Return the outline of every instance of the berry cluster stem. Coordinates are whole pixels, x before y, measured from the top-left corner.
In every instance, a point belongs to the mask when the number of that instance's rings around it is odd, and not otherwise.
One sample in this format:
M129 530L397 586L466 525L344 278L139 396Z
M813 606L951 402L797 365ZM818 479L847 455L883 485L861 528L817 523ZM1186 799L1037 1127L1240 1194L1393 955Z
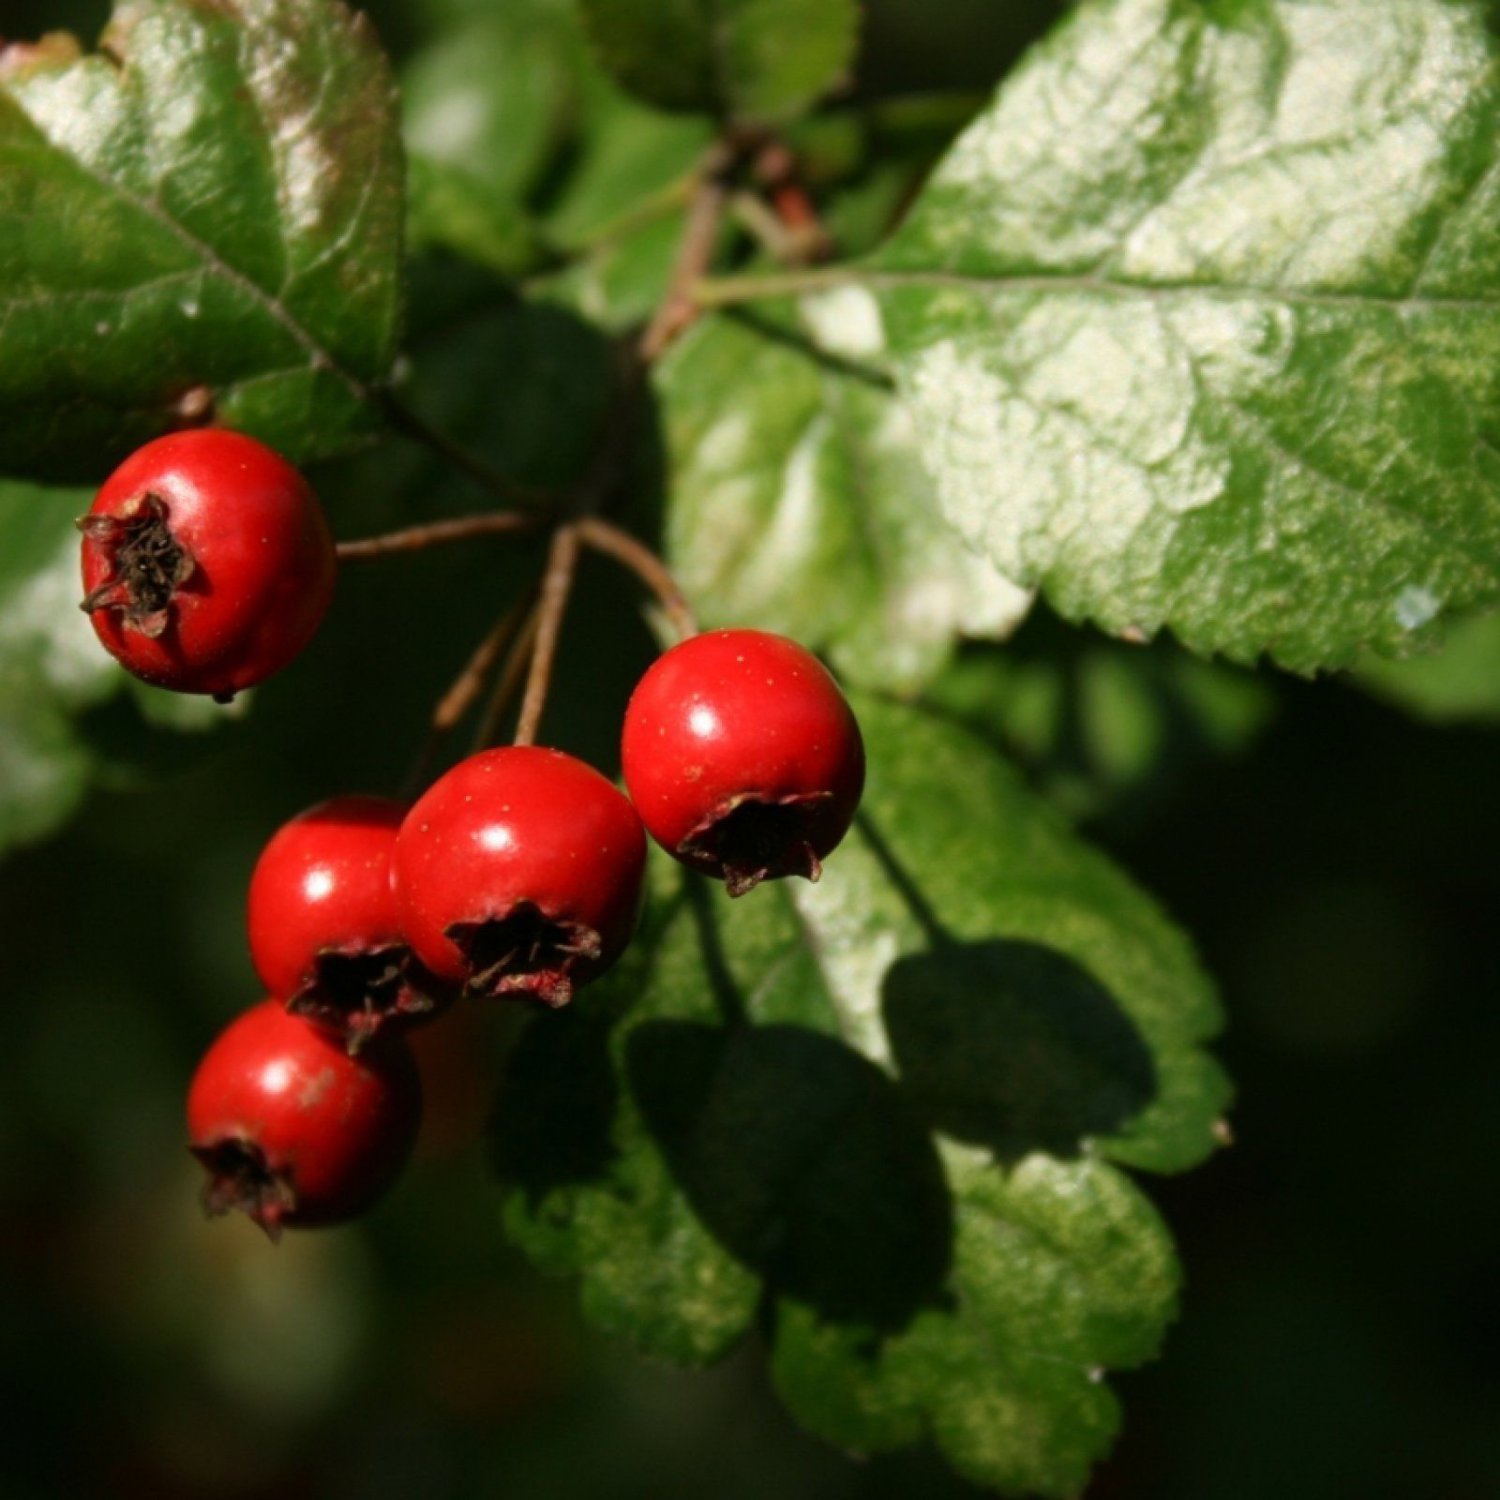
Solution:
M539 612L532 594L527 601L527 610L520 628L512 642L475 734L473 748L475 752L497 742L500 724L521 685L531 660L539 619Z
M614 560L635 574L651 590L681 638L685 639L697 633L699 628L696 617L670 569L658 555L621 527L599 517L585 516L574 523L582 542L593 550Z
M542 582L531 662L514 739L516 745L534 745L545 707L558 641L575 577L581 541L578 523L562 524L554 533Z
M370 537L343 541L336 545L339 562L359 561L422 550L437 545L468 540L487 535L518 533L536 529L542 521L541 516L515 511L496 511L428 523Z

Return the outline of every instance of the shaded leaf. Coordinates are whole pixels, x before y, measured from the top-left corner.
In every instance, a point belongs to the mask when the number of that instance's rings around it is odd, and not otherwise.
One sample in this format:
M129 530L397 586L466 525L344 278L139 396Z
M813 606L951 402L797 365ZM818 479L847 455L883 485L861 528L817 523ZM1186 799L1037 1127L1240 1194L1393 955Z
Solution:
M1056 1494L1073 1494L1113 1434L1118 1412L1101 1374L1151 1357L1174 1305L1178 1271L1168 1238L1150 1205L1114 1163L1177 1171L1209 1153L1227 1088L1201 1044L1218 1023L1214 997L1181 937L1129 880L1080 843L978 740L925 712L866 699L858 704L871 756L865 813L817 885L771 885L736 903L660 857L646 927L615 976L584 993L569 1012L534 1017L512 1057L494 1133L509 1228L540 1265L581 1276L586 1312L656 1355L697 1362L719 1358L765 1313L777 1386L800 1421L843 1445L869 1451L933 1437L954 1463L979 1482Z
M1064 628L1044 611L1034 611L1026 627L1001 649L972 648L928 686L923 698L946 710L1016 757L1049 798L1077 819L1154 807L1188 768L1205 760L1245 754L1277 711L1274 679L1191 655L1167 639L1143 648Z
M853 0L578 0L586 28L604 66L624 87L645 101L666 109L724 114L743 119L771 119L797 112L835 84L851 65L858 37L859 11Z
M62 44L11 62L0 80L0 469L49 477L99 477L129 447L180 422L185 395L209 387L219 420L254 433L297 459L338 450L370 424L366 386L386 374L397 337L401 170L391 78L368 25L333 0L139 0L119 7L96 55Z
M949 520L1011 578L1040 585L1060 612L1120 632L1172 629L1191 647L1249 661L1263 652L1297 671L1347 664L1364 648L1399 654L1418 645L1440 613L1500 594L1500 301L1500 163L1494 42L1478 3L1251 0L1221 8L1168 0L1095 0L1035 51L946 158L874 272L903 383Z
M903 688L918 686L938 669L957 634L1003 636L1023 617L1030 600L960 542L940 518L933 488L921 466L910 419L889 385L879 307L866 291L850 288L806 301L794 311L707 320L682 341L657 377L668 447L666 542L678 579L710 625L751 624L785 633L830 654L839 672L862 683Z

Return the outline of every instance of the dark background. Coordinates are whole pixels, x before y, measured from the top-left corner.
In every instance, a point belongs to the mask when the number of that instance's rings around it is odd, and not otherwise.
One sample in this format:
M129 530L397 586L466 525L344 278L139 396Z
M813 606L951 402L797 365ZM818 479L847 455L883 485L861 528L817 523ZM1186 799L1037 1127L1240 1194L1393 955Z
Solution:
M248 1223L202 1222L180 1136L179 1103L196 1056L226 1018L256 997L239 912L256 849L279 820L338 789L391 790L409 759L427 709L509 589L511 543L467 557L406 560L348 576L331 624L303 664L260 692L251 717L190 754L118 705L96 711L88 729L114 770L67 834L0 865L7 1022L0 1053L0 1368L5 1496L467 1497L940 1497L972 1494L925 1453L855 1463L795 1431L766 1389L754 1347L705 1376L648 1365L581 1325L570 1286L540 1281L503 1242L482 1140L500 1039L486 1017L457 1016L423 1044L432 1113L414 1170L365 1226L266 1244ZM1495 930L1500 904L1500 730L1418 725L1349 684L1223 674L1244 709L1233 732L1214 736L1166 701L1184 661L1169 643L1128 651L1037 614L1006 652L972 651L964 671L998 687L982 720L1191 931L1223 988L1231 1023L1220 1050L1239 1087L1234 1147L1194 1174L1147 1185L1177 1234L1188 1277L1183 1319L1155 1367L1114 1380L1127 1411L1123 1441L1088 1493L1137 1500L1479 1500L1500 1493L1500 1223ZM564 689L548 720L552 738L608 766L628 685L649 651L626 590L592 566L564 641ZM880 6L865 87L966 87L996 78L1027 26L976 28L974 4ZM0 17L7 36L72 23L91 36L103 6L24 3ZM356 465L321 478L341 533L376 529L383 518L360 504ZM412 7L390 3L379 14L394 46L421 35ZM1039 681L1052 696L1042 724L1012 708ZM1128 693L1093 692L1101 660Z

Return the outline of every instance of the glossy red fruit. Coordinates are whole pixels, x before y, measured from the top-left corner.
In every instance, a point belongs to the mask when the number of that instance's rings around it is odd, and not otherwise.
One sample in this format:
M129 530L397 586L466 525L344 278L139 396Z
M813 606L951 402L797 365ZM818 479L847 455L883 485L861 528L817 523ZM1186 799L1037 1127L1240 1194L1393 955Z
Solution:
M568 1003L575 987L607 970L627 945L639 914L646 846L641 823L629 801L601 774L575 758L551 749L512 746L484 751L465 760L434 783L407 815L397 841L396 886L403 930L420 960L442 978L467 984L472 994L532 997L554 1007Z
M354 1052L379 1032L431 1018L445 989L415 961L401 931L391 876L397 833L407 808L393 799L347 795L315 806L283 825L262 850L250 882L247 916L251 958L265 987L292 1011L335 1031Z
M220 1034L200 1063L189 1092L187 1114L190 1149L210 1174L203 1201L211 1214L241 1209L275 1238L282 1227L332 1224L357 1215L392 1183L410 1150L421 1117L420 1083L409 1052L400 1040L388 1040L352 1058L337 1038L269 999L246 1011Z
M783 637L751 629L711 631L688 639L660 657L640 680L627 708L621 745L626 786L648 831L669 852L690 867L724 880L731 895L742 895L763 880L797 874L816 881L824 858L840 843L856 811L864 781L864 751L857 721L836 682L811 652Z
M100 641L128 670L150 683L181 691L227 697L262 680L284 666L308 644L328 610L337 573L334 544L318 500L298 471L266 446L241 434L209 427L170 435L143 445L109 477L81 522L84 605Z

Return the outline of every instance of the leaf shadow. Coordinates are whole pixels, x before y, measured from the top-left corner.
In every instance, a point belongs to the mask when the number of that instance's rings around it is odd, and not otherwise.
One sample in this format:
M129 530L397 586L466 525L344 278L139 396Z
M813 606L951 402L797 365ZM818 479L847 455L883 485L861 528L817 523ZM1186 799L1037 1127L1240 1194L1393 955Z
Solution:
M575 1004L560 1011L532 1015L507 1060L504 1082L491 1114L489 1129L491 1167L500 1179L519 1188L533 1209L556 1189L599 1181L606 1175L617 1154L611 1134L620 1095L608 1044L617 1016L599 1007Z
M898 960L886 974L881 1006L903 1088L917 1113L937 1132L986 1148L1007 1165L1037 1151L1062 1159L1078 1157L1090 1137L1117 1132L1152 1101L1157 1083L1149 1050L1107 989L1080 965L1053 950L1030 942L998 940L945 946Z
M626 1073L642 1117L694 1211L726 1249L759 1272L774 1291L807 1303L829 1321L862 1326L882 1335L900 1330L922 1307L940 1304L952 1254L953 1206L936 1145L889 1075L838 1038L787 1022L752 1025L722 953L716 915L698 881L689 897L723 1024L670 1020L645 1021L626 1043Z
M695 1215L726 1250L763 1279L768 1298L785 1296L805 1304L826 1321L860 1329L876 1342L902 1331L921 1310L949 1306L956 1211L936 1136L982 1147L1005 1168L1031 1152L1076 1158L1092 1137L1120 1129L1156 1096L1156 1072L1145 1042L1108 989L1076 961L1040 943L1010 939L964 942L953 939L869 816L860 815L860 832L927 933L927 946L891 964L880 997L896 1071L888 1071L836 1036L789 1022L756 1023L725 956L717 911L702 880L690 879L672 914L692 917L717 1020L651 1017L633 1024L620 1049L612 1037L639 997L633 988L532 1018L515 1049L492 1126L496 1169L537 1205L555 1188L604 1180L616 1159L615 1120L626 1094Z
M903 1092L920 1118L934 1131L989 1150L1006 1166L1036 1151L1061 1159L1077 1158L1091 1137L1117 1132L1151 1103L1157 1092L1156 1068L1145 1040L1108 988L1077 961L1040 943L1012 938L959 942L947 931L872 819L862 813L859 824L865 840L927 933L929 947L896 960L882 983L882 1013Z

